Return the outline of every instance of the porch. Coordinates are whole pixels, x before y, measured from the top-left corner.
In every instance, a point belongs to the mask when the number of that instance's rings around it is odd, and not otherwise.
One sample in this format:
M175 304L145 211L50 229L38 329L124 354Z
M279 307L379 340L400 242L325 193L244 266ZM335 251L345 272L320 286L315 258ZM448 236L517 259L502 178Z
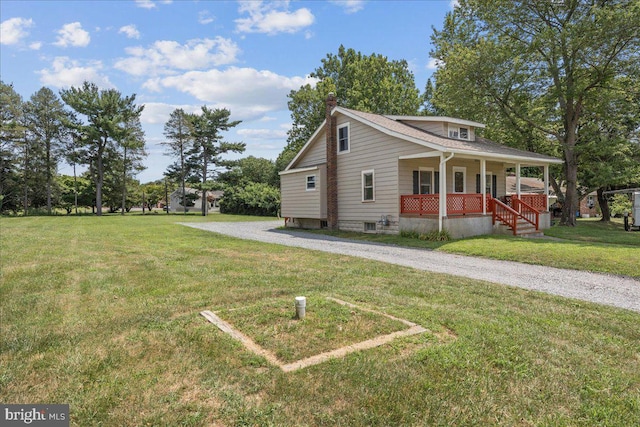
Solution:
M515 235L519 235L537 232L543 228L548 228L550 219L548 213L548 196L544 194L524 194L494 198L489 194L456 194L446 194L446 210L440 211L441 194L420 194L402 195L400 202L400 218L407 218L403 222L415 229L418 224L414 219L424 217L435 225L437 220L446 219L450 226L455 225L457 235L465 237L478 234L486 234L487 224L482 225L482 220L470 218L482 217L491 218L491 226L498 224L503 224Z

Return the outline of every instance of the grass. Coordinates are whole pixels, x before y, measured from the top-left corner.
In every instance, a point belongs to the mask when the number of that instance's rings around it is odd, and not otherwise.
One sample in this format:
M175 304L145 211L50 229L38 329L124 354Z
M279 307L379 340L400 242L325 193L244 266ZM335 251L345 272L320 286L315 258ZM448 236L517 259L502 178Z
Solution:
M426 241L394 235L370 234L346 232L331 232L324 230L314 232L341 237L402 246L437 250L445 252L556 267L612 274L640 278L640 232L625 232L621 220L615 220L610 223L602 223L595 219L580 219L576 227L567 227L555 226L545 231L545 235L555 239L527 239L502 235L489 235L445 242Z
M227 216L114 216L99 217L39 217L0 219L0 400L4 403L70 403L73 426L113 425L254 426L272 425L325 426L529 425L628 426L640 420L640 319L639 313L456 277L430 273L348 257L229 238L173 224L177 221L228 220ZM386 345L286 374L217 329L198 314L202 309L219 312L243 306L256 308L244 313L258 320L260 310L267 315L266 327L286 325L287 318L277 319L280 301L292 301L296 295L333 296L415 322L434 332L398 339ZM326 307L327 329L338 325L344 313ZM247 321L246 327L260 333L257 321ZM379 321L372 318L363 322L376 329ZM369 336L365 327L349 332ZM324 327L311 329L318 336ZM444 341L438 336L456 336Z
M373 313L347 307L319 296L307 297L309 312L302 321L296 320L291 298L268 299L257 304L239 308L233 308L221 311L217 314L240 330L262 347L272 352L282 362L289 363L355 343L408 328L403 323Z

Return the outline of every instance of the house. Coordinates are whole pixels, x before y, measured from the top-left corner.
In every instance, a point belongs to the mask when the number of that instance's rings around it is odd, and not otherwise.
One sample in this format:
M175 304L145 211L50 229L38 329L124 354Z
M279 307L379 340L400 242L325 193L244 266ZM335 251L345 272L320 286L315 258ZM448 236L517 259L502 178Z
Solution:
M598 192L594 191L589 193L580 199L579 208L579 216L584 218L595 217L599 216L600 212L598 203L597 198L597 193Z
M202 208L202 200L201 191L186 186L185 191L187 195L187 205L186 212L200 212ZM182 204L183 200L182 193L182 189L178 188L170 194L169 212L184 212L185 208ZM223 191L207 191L208 208L207 206L208 212L219 212L219 202L223 195Z
M281 211L286 227L323 228L381 233L398 233L402 231L426 232L447 230L453 238L492 233L499 230L502 224L515 234L531 231L537 232L550 226L548 207L549 183L549 165L563 163L559 159L504 146L476 136L476 129L485 127L481 123L449 117L409 116L388 116L363 112L337 106L334 95L330 93L326 103L326 119L281 174ZM544 170L544 194L525 194L521 189L520 169L526 166L537 166ZM506 204L506 172L507 168L516 168L516 194Z

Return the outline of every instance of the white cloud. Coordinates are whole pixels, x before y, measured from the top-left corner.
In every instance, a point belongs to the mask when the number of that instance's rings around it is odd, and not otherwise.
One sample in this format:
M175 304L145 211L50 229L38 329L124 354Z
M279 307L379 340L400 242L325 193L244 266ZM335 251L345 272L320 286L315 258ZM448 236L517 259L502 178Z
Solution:
M142 8L151 9L155 8L157 2L153 0L134 0L137 6ZM162 0L158 3L165 4L171 4L173 0Z
M0 44L7 45L13 45L18 43L29 34L27 29L33 26L33 20L17 17L5 20L0 23Z
M346 14L350 14L355 13L363 9L365 1L363 0L332 0L331 2L343 8Z
M198 22L201 24L205 25L210 23L214 21L215 17L211 15L210 11L205 10L198 12Z
M426 66L426 69L431 70L435 70L440 67L444 65L443 62L435 58L431 58L428 62Z
M135 25L131 24L132 25L127 25L120 28L118 32L118 33L122 33L126 35L128 38L132 38L139 39L140 37L140 33L137 29Z
M207 71L192 71L176 76L152 79L143 85L148 89L172 88L191 95L201 101L214 104L217 108L229 108L233 114L243 120L259 118L270 112L287 110L287 95L290 91L308 83L314 85L317 80L307 77L287 77L265 70L260 71L252 68L245 68L231 67L223 71L215 69Z
M150 48L136 47L127 48L126 52L131 56L119 60L115 63L114 67L133 75L140 76L153 76L173 73L177 70L187 70L200 69L212 66L226 65L237 61L237 56L240 51L239 47L231 40L220 37L213 39L201 39L189 40L184 46L175 41L156 41Z
M450 8L453 9L459 7L459 0L450 0Z
M238 32L255 33L263 33L271 35L284 32L287 33L294 33L313 24L315 18L309 9L305 8L298 9L292 12L288 10L289 1L265 3L261 1L240 1L239 13L248 13L249 17L235 20Z
M286 139L287 135L287 129L239 129L237 132L238 135L243 138L263 140L277 140Z
M141 123L146 124L165 124L169 119L170 115L175 109L180 108L189 113L194 113L200 111L202 107L195 105L180 105L152 102L144 103L144 109L141 116Z
M102 88L113 88L114 86L109 80L107 76L100 73L103 68L101 61L90 61L83 65L79 61L73 60L67 57L56 57L53 61L51 68L38 71L41 76L40 80L43 85L61 88L66 88L72 86L81 86L84 81L90 81Z
M81 47L87 46L90 42L90 36L88 32L84 30L79 22L74 22L63 25L61 29L57 31L59 35L54 45L62 47L72 46Z
M34 50L40 50L40 49L42 46L42 42L38 42L33 42L29 44L29 49Z

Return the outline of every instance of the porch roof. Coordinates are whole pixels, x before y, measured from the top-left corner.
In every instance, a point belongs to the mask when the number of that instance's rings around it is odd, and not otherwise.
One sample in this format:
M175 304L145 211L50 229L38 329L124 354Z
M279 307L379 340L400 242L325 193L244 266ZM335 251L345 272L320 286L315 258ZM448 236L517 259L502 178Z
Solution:
M551 163L561 164L562 160L549 156L517 149L493 142L484 138L476 137L476 141L468 141L450 138L432 133L385 116L339 107L335 107L331 114L340 113L366 124L386 134L412 142L438 152L455 153L466 157L494 159L502 161L543 165ZM433 157L432 150L406 158Z

